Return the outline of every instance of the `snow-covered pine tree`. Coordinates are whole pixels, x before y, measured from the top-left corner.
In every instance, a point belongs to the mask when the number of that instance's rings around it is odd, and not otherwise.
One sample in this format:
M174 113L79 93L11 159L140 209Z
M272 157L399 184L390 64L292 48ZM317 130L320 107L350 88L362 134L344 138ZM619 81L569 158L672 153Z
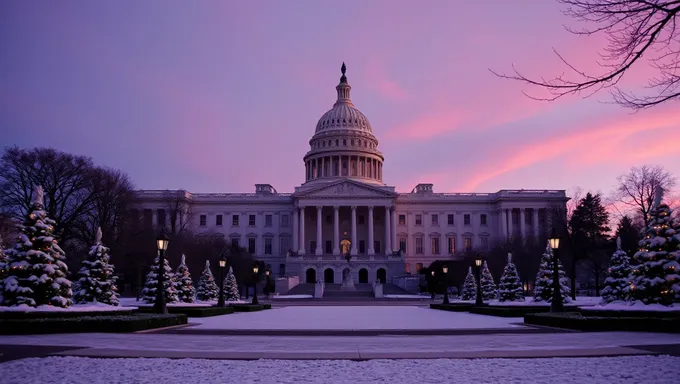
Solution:
M604 287L602 291L602 303L607 304L616 301L627 301L630 299L631 271L629 257L626 252L622 250L622 242L621 237L617 237L617 249L611 258L608 270L608 275L604 283Z
M7 275L7 266L6 261L7 263L7 258L4 252L4 248L1 234L0 237L0 305L1 307L3 301L2 290L1 288L3 284L4 280Z
M646 232L644 238L639 242L640 248L635 254L631 263L631 277L632 283L630 287L634 299L639 300L646 304L652 304L657 303L667 306L680 301L680 224L672 219L672 212L668 205L662 202L663 190L657 186L657 191L649 217L649 228Z
M119 302L116 283L117 278L114 275L114 268L110 261L109 248L102 245L102 235L101 228L98 227L95 238L95 243L82 263L82 266L78 274L79 278L76 285L77 289L74 293L74 301L77 303L101 303L109 305L118 306Z
M495 282L491 273L489 269L486 260L484 262L481 274L481 282L482 296L485 301L489 300L493 300L497 299L498 295L497 288Z
M187 303L192 303L195 301L196 291L193 285L190 273L186 264L186 259L184 253L181 257L181 261L174 275L174 285L177 292L178 298L180 302Z
M199 284L197 290L197 299L200 301L213 301L218 299L219 293L219 288L216 283L210 268L210 264L207 259L204 270L203 270L199 280Z
M72 305L72 296L71 283L67 278L68 269L65 263L65 253L59 246L53 236L54 229L56 222L48 217L44 207L43 189L39 185L35 189L30 213L26 217L23 224L18 227L21 233L16 242L15 246L6 251L8 272L2 286L3 306L19 306L24 305L32 307L43 305L51 305L65 308Z
M230 266L228 273L224 281L224 293L226 301L236 301L240 300L240 296L238 287L235 275L234 275L232 267Z
M155 303L157 294L159 266L159 259L158 255L155 259L150 271L147 275L144 287L141 293L142 295L142 300L147 303L151 304ZM163 284L165 291L165 297L166 303L174 303L178 302L177 292L173 283L174 275L166 257L164 259L164 268L163 266L164 280Z
M500 279L498 293L499 291L499 301L503 302L512 301L518 301L523 302L525 299L524 291L522 287L522 283L515 265L512 261L511 254L508 254L508 262Z
M554 259L552 250L548 242L545 252L542 255L534 286L534 301L539 302L543 301L550 303L552 302L553 294L553 277ZM569 281L564 271L561 261L558 260L560 291L563 298L563 303L568 303L570 300L570 292Z
M472 300L476 300L477 292L477 283L475 278L472 272L472 268L469 266L468 272L466 276L461 294L461 299L467 301Z

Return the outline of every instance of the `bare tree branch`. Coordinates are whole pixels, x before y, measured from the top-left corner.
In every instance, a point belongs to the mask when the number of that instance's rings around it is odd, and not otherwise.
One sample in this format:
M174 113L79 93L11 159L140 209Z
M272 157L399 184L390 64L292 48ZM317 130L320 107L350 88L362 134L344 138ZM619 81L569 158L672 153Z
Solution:
M630 207L640 216L644 224L644 228L648 229L648 218L657 188L661 187L666 192L670 192L676 184L676 180L674 176L668 172L661 166L655 166L643 165L639 167L633 167L628 173L618 176L616 190L614 193L614 197L624 204Z

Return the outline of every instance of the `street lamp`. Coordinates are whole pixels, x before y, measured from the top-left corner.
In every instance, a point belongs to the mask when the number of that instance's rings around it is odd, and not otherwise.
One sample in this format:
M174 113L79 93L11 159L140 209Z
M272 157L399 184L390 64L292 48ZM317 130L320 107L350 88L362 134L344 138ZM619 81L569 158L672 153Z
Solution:
M224 290L224 270L226 266L226 258L224 254L223 253L219 261L220 279L220 289L218 301L217 306L220 307L224 307L225 305Z
M558 267L559 260L558 255L558 251L560 240L554 227L553 226L549 240L549 245L552 250L553 254L553 296L551 304L551 312L564 312L563 298L561 292L561 286L559 276L559 265Z
M256 285L258 281L258 277L259 267L256 265L254 265L252 271L253 269L253 295L252 304L255 305L259 304L257 296L257 287Z
M445 290L444 295L443 304L449 304L448 289L448 280L447 278L448 268L447 266L443 266L442 271L443 271L444 285Z
M168 312L166 304L164 284L165 270L165 251L167 250L169 239L165 232L163 227L157 239L157 245L159 261L159 266L157 282L156 300L154 306L154 312L161 314L167 314Z
M477 279L477 290L475 306L483 306L483 302L481 284L481 267L483 263L483 260L480 254L478 254L476 259L475 260Z

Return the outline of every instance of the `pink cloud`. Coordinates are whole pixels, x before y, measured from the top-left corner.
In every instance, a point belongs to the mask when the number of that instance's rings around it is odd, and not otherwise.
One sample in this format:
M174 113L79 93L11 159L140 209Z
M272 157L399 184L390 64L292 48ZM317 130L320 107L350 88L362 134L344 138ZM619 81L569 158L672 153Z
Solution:
M387 99L393 101L404 101L408 99L407 92L398 84L389 78L388 71L384 62L384 61L376 57L372 57L366 64L365 71L369 87L375 90L378 94Z

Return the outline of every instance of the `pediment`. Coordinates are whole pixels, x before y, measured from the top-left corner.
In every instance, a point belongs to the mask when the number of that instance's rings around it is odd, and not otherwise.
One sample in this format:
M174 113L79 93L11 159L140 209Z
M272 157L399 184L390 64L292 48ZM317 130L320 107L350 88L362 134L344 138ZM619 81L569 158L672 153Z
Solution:
M354 181L347 180L338 182L323 186L296 194L296 197L314 198L317 197L345 197L374 198L397 197L396 193L382 190L378 188Z

